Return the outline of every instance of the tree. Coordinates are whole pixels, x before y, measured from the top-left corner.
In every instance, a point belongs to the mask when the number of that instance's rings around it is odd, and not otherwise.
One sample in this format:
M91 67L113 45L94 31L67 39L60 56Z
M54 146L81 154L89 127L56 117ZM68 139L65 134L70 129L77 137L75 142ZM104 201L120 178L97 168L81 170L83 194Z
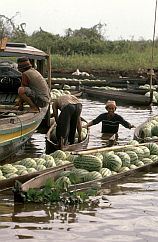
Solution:
M26 23L21 23L20 25L16 26L14 22L14 18L17 16L18 12L14 16L10 18L4 15L0 15L0 38L6 37L11 38L15 40L18 39L20 42L20 39L24 39L28 36L27 35L25 31Z
M66 37L78 37L84 39L89 39L104 40L105 38L105 30L106 24L103 24L99 23L90 28L81 28L78 30L73 30L70 28L67 29L65 33L66 35Z

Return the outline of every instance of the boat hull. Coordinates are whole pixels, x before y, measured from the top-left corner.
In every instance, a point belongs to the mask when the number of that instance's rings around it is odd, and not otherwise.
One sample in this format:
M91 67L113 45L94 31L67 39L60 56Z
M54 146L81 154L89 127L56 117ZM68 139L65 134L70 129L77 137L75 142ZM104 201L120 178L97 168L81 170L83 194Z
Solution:
M89 96L91 97L100 98L104 98L104 100L113 99L111 100L116 100L120 102L126 103L132 105L142 105L147 106L151 104L152 102L152 96L151 98L144 95L139 94L129 93L125 91L109 90L97 90L99 89L85 87L83 91L84 92Z
M29 112L18 114L14 116L1 115L0 122L0 161L2 161L9 157L13 154L24 144L28 141L35 131L37 129L44 118L47 112L48 106L46 107L41 109L39 113L27 113Z

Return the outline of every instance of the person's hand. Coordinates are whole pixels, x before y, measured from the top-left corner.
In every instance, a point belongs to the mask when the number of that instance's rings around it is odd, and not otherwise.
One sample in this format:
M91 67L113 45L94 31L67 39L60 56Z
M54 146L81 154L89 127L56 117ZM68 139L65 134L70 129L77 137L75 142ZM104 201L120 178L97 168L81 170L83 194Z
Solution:
M87 124L86 124L82 126L82 128L86 128L87 130Z
M82 137L80 137L82 136L78 137L78 142L79 144L82 140Z
M130 128L137 128L133 125L132 124Z

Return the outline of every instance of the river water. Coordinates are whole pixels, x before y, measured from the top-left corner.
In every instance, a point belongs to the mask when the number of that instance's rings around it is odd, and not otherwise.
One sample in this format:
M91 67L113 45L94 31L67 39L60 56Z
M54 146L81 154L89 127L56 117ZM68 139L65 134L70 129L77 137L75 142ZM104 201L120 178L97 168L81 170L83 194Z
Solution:
M50 241L61 242L69 241L82 242L107 242L111 241L130 242L142 241L157 242L158 240L158 176L158 168L156 167L145 173L139 173L135 176L131 176L111 186L106 187L100 191L99 195L93 199L98 199L99 204L74 207L62 207L39 204L14 204L13 195L11 191L0 192L0 241L25 241L32 242L39 241L46 242ZM118 105L117 109L117 113L121 115L128 121L137 126L149 117L158 113L157 107L148 108L142 107L136 107L124 105ZM24 149L19 151L14 159L19 159L22 157L30 157L38 155L45 152L45 135L41 133L36 132L25 147ZM86 120L90 121L105 110L105 104L101 101L82 98L83 108L82 115ZM100 146L104 144L101 140L101 125L99 124L90 128L90 139L88 147ZM132 139L134 130L130 130L120 126L119 133L119 137L120 143Z

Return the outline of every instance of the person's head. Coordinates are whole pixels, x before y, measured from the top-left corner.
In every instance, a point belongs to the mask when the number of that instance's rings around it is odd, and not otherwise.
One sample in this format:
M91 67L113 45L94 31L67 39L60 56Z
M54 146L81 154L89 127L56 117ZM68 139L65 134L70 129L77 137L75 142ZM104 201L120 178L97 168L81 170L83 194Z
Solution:
M115 112L117 105L116 107L116 102L112 100L108 100L105 106L106 110L109 112Z
M30 62L28 57L20 57L17 59L18 69L20 72L23 72L31 68L32 66Z

